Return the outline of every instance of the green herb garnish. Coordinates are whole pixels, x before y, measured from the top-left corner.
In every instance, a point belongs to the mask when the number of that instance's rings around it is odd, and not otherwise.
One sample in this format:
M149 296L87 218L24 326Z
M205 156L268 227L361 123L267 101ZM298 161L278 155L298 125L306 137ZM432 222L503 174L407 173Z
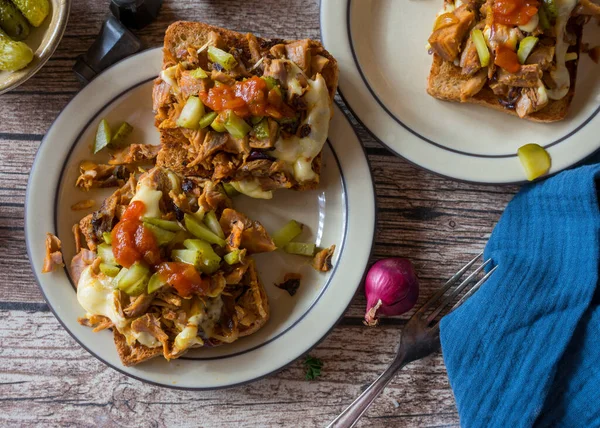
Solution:
M321 370L323 366L323 362L319 359L308 355L304 361L306 371L305 380L313 380L320 376L321 376Z

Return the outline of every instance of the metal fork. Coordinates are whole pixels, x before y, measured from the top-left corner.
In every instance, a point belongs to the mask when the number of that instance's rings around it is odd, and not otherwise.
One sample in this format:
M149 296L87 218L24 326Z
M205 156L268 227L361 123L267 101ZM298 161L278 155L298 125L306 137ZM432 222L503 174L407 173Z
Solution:
M443 309L453 302L456 297L470 286L471 287L450 310L449 313L458 307L475 292L492 274L496 270L496 266L485 274L481 279L477 280L479 273L490 263L491 259L486 260L478 267L463 281L446 295L447 291L460 281L462 277L477 261L484 253L480 253L449 279L444 286L429 299L410 319L403 330L396 356L392 362L379 378L375 381L348 407L330 424L327 428L348 428L353 427L391 380L400 369L410 362L420 359L438 350L440 346L439 335L439 320L435 320Z

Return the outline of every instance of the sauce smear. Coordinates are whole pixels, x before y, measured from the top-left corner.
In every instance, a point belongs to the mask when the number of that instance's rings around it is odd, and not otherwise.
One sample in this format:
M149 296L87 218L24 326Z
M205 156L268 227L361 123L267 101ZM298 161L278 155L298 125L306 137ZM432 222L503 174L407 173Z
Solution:
M232 86L224 84L211 88L207 91L200 92L199 95L203 103L214 111L220 112L226 110L233 110L235 114L243 118L247 118L251 116L271 116L276 118L289 117L293 117L295 113L291 108L281 102L279 105L273 105L273 96L268 89L266 82L257 76L237 82Z
M493 5L494 21L499 24L515 26L526 25L538 11L539 3L537 0L496 0Z
M136 262L142 260L151 265L155 265L160 263L160 250L155 238L151 231L146 229L140 219L146 209L144 203L140 201L134 201L128 207L124 213L120 221L116 224L111 233L113 253L118 263L124 267L128 268Z
M193 265L180 262L167 262L159 264L157 271L162 280L175 288L182 297L187 297L194 293L206 294L210 286L210 279L206 278L202 278Z
M510 48L502 45L496 49L495 61L493 62L500 67L511 73L516 73L520 70L521 66L518 60L517 53Z

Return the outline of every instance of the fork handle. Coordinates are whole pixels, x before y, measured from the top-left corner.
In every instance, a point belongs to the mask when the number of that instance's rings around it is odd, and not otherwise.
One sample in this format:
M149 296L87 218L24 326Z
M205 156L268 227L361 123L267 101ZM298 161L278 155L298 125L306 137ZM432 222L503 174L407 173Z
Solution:
M352 403L333 421L329 424L327 428L349 428L354 427L358 420L362 416L393 378L396 373L410 361L405 358L407 354L403 353L397 356L384 372Z

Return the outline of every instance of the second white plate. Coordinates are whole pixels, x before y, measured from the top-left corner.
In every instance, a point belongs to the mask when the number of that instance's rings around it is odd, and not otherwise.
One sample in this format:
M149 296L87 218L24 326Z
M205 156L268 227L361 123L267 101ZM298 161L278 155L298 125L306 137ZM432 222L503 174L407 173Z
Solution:
M432 59L425 48L436 14L442 6L442 0L329 0L321 2L321 32L325 47L337 58L340 68L340 93L354 114L370 131L374 136L393 151L410 161L436 173L462 180L486 183L506 183L523 181L525 177L516 153L519 147L528 143L536 143L545 147L553 158L550 173L555 173L580 161L600 148L600 105L600 81L597 77L600 70L585 54L580 60L575 96L568 117L563 121L550 124L541 124L519 119L506 114L475 105L444 102L433 98L426 93L426 84ZM593 46L600 41L600 27L591 23L585 29L584 40Z

